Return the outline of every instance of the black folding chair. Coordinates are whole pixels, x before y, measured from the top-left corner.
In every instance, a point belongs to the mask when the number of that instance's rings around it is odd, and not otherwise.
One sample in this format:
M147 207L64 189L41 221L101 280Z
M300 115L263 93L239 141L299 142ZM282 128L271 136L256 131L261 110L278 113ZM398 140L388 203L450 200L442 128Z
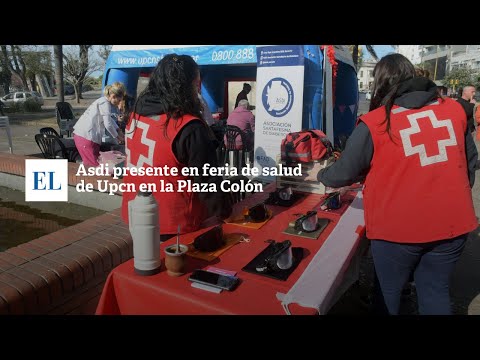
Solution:
M58 137L60 137L56 130L50 127L45 127L40 129L40 134L54 135Z
M240 174L241 168L245 166L244 153L250 150L247 147L247 140L244 132L237 126L227 125L225 135L225 163L227 163L231 166L236 166ZM237 147L236 142L239 137L243 145L238 150Z
M79 155L78 150L74 147L67 147L61 142L60 138L54 135L44 134L35 134L35 140L41 151L45 159L66 159L70 162L76 162Z
M56 111L57 123L59 127L60 131L60 136L67 135L65 136L70 137L73 131L73 127L77 120L75 118L71 104L67 102L56 102Z

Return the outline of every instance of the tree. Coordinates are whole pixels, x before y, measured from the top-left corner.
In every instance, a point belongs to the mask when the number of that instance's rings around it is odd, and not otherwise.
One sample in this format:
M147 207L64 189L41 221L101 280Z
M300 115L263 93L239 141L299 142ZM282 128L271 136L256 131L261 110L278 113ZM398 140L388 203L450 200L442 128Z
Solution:
M92 45L79 45L79 54L82 64L83 69L88 69L89 63L88 65L89 61L88 52ZM85 77L88 76L86 70L84 70L83 76L84 77L80 79L78 87L79 89L79 98L83 98L82 94Z
M100 48L99 49L97 52L97 53L104 61L106 63L112 47L112 45L99 45Z
M64 93L63 70L63 49L62 45L54 45L54 52L55 70L55 74L56 90L59 103L60 102L64 102Z
M454 91L464 87L470 85L478 86L479 80L479 73L469 68L456 68L451 71L443 80L443 85L449 87L453 88Z
M359 68L359 45L351 45L352 59L354 64L356 68ZM377 61L379 60L379 59L372 45L365 45L365 47L372 57Z
M94 72L101 69L102 65L96 60L89 60L88 55L88 51L92 45L79 45L79 52L77 53L72 49L68 50L64 55L64 75L66 81L74 86L77 104L80 102L82 86L86 78L90 76Z
M42 51L33 50L29 51L24 51L23 56L26 68L25 74L32 90L37 90L36 81L36 75L46 75L47 79L51 77L52 72L51 59L51 55L50 51Z
M27 69L25 63L21 47L18 45L10 45L10 49L7 48L7 45L1 45L1 50L3 59L3 63L7 66L10 72L15 74L21 79L22 85L25 90L28 90L28 86L26 73Z
M7 94L9 91L10 86L11 82L11 76L12 74L8 67L3 56L0 56L0 86L2 86L5 94Z
M349 50L352 56L352 60L356 61L356 67L357 69L361 67L363 62L363 52L362 47L358 46L356 56L357 56L357 60L354 59L354 57L355 45L349 45Z

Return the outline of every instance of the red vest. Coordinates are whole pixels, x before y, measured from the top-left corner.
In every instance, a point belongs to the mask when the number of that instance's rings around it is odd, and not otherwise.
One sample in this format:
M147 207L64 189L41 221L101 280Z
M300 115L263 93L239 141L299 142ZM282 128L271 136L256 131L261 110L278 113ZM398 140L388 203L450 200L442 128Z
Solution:
M359 118L369 127L374 146L374 152L369 173L366 178L364 192L365 223L368 239L381 239L401 243L423 243L452 238L470 232L478 226L474 210L471 191L469 184L465 147L466 116L460 104L447 97L444 102L440 102L417 109L407 109L396 106L392 108L390 123L393 143L385 129L387 124L381 124L385 118L385 107L379 108Z
M181 169L186 166L177 160L172 149L174 140L183 127L196 118L188 114L177 120L170 119L167 129L167 137L165 137L164 129L166 114L152 118L140 116L134 132L131 131L135 128L135 121L131 119L125 131L126 137L127 166L140 168L159 167L178 168L178 176L134 176L126 175L123 179L123 183L133 183L138 193L140 183L153 183L157 184L157 190L154 194L159 207L159 214L160 234L177 234L177 226L180 225L181 233L191 232L200 229L200 223L206 218L206 211L203 206L198 200L198 193L184 191L177 193L179 180L193 180L193 177L181 176ZM122 218L128 224L128 202L136 197L136 193L130 192L124 192L122 202ZM162 179L164 184L170 183L173 187L173 192L162 192L160 185Z

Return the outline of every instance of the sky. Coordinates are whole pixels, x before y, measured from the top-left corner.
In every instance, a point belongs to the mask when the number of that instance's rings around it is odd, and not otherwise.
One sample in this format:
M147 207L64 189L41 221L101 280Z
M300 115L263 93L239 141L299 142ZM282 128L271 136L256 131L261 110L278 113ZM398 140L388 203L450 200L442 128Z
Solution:
M394 51L393 47L390 45L373 45L374 48L379 58L380 58ZM362 47L365 61L366 60L371 59L371 57L368 51L366 51L365 46L366 45L362 45Z

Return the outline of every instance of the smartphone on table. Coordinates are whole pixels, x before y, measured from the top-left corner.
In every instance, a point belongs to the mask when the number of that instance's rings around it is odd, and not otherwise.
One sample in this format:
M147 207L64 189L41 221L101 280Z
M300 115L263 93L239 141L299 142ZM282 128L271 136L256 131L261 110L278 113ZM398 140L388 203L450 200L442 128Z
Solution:
M195 282L202 284L211 286L225 290L231 291L235 289L239 282L239 278L238 277L223 275L216 273L203 270L195 270L189 278L190 281Z

